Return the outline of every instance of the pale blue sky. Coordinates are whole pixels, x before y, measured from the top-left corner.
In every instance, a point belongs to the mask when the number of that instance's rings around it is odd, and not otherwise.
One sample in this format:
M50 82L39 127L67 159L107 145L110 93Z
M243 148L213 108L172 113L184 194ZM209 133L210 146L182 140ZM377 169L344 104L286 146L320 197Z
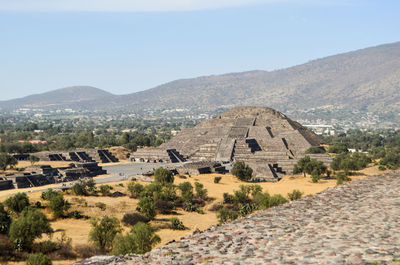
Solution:
M370 0L246 0L56 0L0 0L0 100L8 99L74 85L92 85L119 95L144 90L176 79L259 69L272 70L291 66L330 55L391 42L400 41L400 1Z

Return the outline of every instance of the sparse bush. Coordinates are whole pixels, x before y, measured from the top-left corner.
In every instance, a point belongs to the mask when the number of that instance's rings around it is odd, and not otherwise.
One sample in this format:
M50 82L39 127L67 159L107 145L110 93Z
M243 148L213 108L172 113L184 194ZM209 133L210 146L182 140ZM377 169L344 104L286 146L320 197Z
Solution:
M176 217L172 217L171 219L170 217L171 226L173 230L185 230L185 226L183 225L182 221L181 221L177 218Z
M214 211L214 212L219 210L223 208L223 204L219 203L216 203L212 205L209 209L210 211Z
M42 253L37 253L39 254L33 254L29 255L29 256L26 261L26 265L52 265L52 261L46 256Z
M128 185L128 189L131 198L139 198L140 195L144 190L145 189L143 185L139 183L131 182Z
M189 182L183 182L178 185L178 187L181 191L181 194L182 198L185 202L192 201L193 199L194 194L193 193L193 187L191 183Z
M174 181L174 177L171 171L167 169L160 167L154 171L154 176L156 184L157 183L164 184L169 183L173 183Z
M93 246L88 244L82 244L74 247L75 252L77 253L79 257L84 258L88 258L96 255L101 254L101 251Z
M122 223L127 226L133 226L139 222L147 223L149 220L147 217L139 213L134 212L136 213L128 213L124 215L122 219Z
M336 175L337 183L335 184L339 185L343 184L343 182L347 181L351 181L351 178L347 176L344 172L338 172Z
M79 182L73 185L72 188L71 187L73 193L78 196L87 196L88 194L87 186L85 182L81 181L79 181Z
M252 177L253 170L247 165L242 161L239 161L234 164L232 169L231 171L232 175L236 176L238 178L243 181L250 181Z
M105 204L101 202L97 202L96 204L95 202L95 206L99 208L103 211L107 210L106 209L106 204Z
M218 176L214 177L214 183L218 184L222 178L221 176Z
M207 200L207 192L208 192L205 188L204 190L204 185L198 182L193 183L195 184L196 197L199 199L203 200Z
M197 209L196 205L192 204L194 203L190 201L186 201L188 202L185 202L183 206L183 210L189 212L197 212L198 209Z
M30 205L28 196L24 193L17 193L17 194L8 198L4 203L7 207L10 210L18 214L19 213L21 213L24 209Z
M288 200L281 195L279 194L275 194L270 197L270 204L269 202L270 207L272 207L280 205L288 202Z
M316 146L312 146L308 148L305 152L305 154L317 154L326 153L326 150L322 147Z
M60 192L54 191L54 190L50 188L46 191L42 192L41 197L44 200L50 201L53 196L56 196L60 194Z
M8 233L12 220L8 213L7 212L4 208L4 206L1 202L0 204L0 234L8 234Z
M170 214L171 212L174 208L173 204L169 201L163 200L157 200L155 203L156 209L160 212L158 213L165 214Z
M235 197L231 194L227 193L223 193L223 203L228 204L233 204L235 200Z
M121 228L118 220L114 217L104 216L101 220L95 219L92 220L92 230L90 231L89 238L90 241L103 252L111 248L114 239L116 235L121 232Z
M142 197L139 202L137 208L138 211L148 218L148 219L153 220L156 215L156 207L154 202L151 198L147 197Z
M386 170L386 167L383 165L379 165L378 168L378 170L382 171Z
M269 193L267 192L263 192L265 193L257 193L254 197L254 199L253 199L259 210L260 209L266 209L270 207L270 201L271 197Z
M145 223L139 222L133 226L131 232L123 236L116 237L115 244L113 250L113 255L122 255L134 253L137 254L143 254L150 251L152 248L154 246L161 241L160 237L154 233L154 229L149 225Z
M105 196L109 195L111 190L113 189L113 187L109 185L100 185L99 189L103 196Z
M295 188L292 192L287 194L290 201L292 201L297 200L301 198L303 194L302 192L296 189Z
M217 217L219 221L219 224L222 224L228 221L232 221L238 218L239 217L239 213L238 212L224 207L218 211Z
M73 210L75 211L71 211L69 214L69 217L76 219L82 219L84 217L80 211L76 210Z
M58 193L57 195L51 197L49 206L53 213L54 218L57 218L65 216L66 213L65 213L70 207L70 205L68 201L64 199L63 195L62 193Z
M46 240L35 244L34 247L33 251L35 252L39 252L44 254L48 254L57 250L58 249L58 245L57 243L50 240Z

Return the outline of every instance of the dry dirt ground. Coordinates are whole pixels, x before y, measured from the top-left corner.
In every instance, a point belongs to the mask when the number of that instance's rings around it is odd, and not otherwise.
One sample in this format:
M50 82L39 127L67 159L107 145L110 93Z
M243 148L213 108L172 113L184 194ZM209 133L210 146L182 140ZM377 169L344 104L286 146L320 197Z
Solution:
M193 183L197 181L203 184L208 191L208 196L213 199L204 208L204 214L190 213L178 210L176 215L157 215L156 220L152 221L152 225L159 228L156 233L161 237L161 242L157 247L161 246L172 240L177 240L197 229L204 230L211 226L218 223L216 213L208 210L214 203L222 201L223 193L227 192L231 193L235 190L239 189L240 185L249 184L241 181L231 175L207 174L196 176L186 177L186 179L176 176L174 184L178 184L187 181ZM138 201L137 199L132 199L127 196L115 198L101 196L89 196L85 197L66 194L65 197L72 205L70 211L75 210L80 210L82 214L91 217L101 217L105 215L114 216L121 220L124 214L135 211ZM312 183L309 177L297 176L287 176L277 183L258 183L263 189L271 194L280 194L286 197L288 192L290 192L294 189L298 189L306 195L314 194L336 185L336 180L322 180L318 183ZM91 228L90 219L84 220L68 219L51 220L51 225L55 231L53 239L59 238L63 231L72 239L72 245L74 246L88 243L88 236ZM177 231L169 229L169 218L173 216L178 217L188 229L182 231ZM127 194L127 187L129 180L120 182L109 183L113 188L112 192L119 191ZM28 193L31 202L41 201L45 206L46 202L40 199L41 192L35 191L34 187L32 193ZM364 170L363 174L367 175L381 172L376 169L372 168ZM106 209L102 210L95 205L100 202L106 204ZM214 183L214 176L221 176L222 178L219 184ZM59 261L54 264L69 264L74 261ZM0 202L7 198L1 195L8 191L0 191ZM52 219L51 213L46 209L43 211ZM362 178L364 175L352 176L353 179ZM124 232L129 231L129 227L123 226ZM145 185L149 184L142 182Z

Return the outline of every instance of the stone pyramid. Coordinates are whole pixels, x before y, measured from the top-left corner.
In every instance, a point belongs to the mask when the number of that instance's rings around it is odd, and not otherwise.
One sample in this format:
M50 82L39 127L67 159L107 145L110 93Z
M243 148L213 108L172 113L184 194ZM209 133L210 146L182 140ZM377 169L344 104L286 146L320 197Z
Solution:
M236 107L220 115L202 122L194 128L184 129L169 141L156 148L146 148L140 149L131 156L137 161L151 162L213 161L218 162L226 162L243 161L251 166L254 172L253 181L275 181L280 179L283 175L291 173L294 165L298 159L304 156L307 149L312 146L318 146L322 143L322 139L311 131L274 109L262 107ZM324 154L310 155L328 164L331 160L329 156Z

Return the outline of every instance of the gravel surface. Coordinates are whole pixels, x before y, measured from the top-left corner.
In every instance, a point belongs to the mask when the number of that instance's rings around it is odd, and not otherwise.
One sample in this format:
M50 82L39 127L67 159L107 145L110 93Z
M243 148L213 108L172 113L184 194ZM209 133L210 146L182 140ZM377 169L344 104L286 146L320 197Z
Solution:
M98 257L83 261L78 264L196 264L200 263L225 264L373 264L400 264L400 171L377 176L373 176L328 189L318 194L306 197L300 200L263 211L222 226L210 228L203 232L194 233L144 255L128 255L120 257L108 257L104 259Z

